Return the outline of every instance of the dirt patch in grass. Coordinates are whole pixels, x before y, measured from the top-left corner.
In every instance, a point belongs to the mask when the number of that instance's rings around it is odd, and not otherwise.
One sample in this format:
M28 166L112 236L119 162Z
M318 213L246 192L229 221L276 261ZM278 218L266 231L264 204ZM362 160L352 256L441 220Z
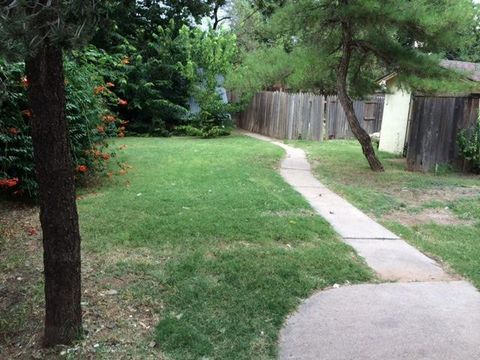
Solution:
M475 221L460 219L451 211L447 208L433 208L431 209L425 209L418 213L414 213L406 211L396 211L384 216L382 220L388 221L397 222L403 225L411 226L427 224L448 225L473 225Z
M419 206L432 201L447 203L464 198L472 198L480 195L480 187L455 187L445 187L426 189L418 189L406 188L386 190L391 195L397 197L406 204L415 206Z
M119 275L110 270L112 264L123 261L127 263L136 259L158 261L144 251L131 254L116 252L99 255L83 252L83 291L82 302L85 337L72 347L58 347L47 350L41 348L41 340L43 329L44 304L43 295L43 274L41 234L37 208L13 203L0 205L0 359L105 359L162 358L153 339L153 330L159 320L158 311L162 306L156 298L147 298L133 295L131 290L149 279L144 274L129 272Z

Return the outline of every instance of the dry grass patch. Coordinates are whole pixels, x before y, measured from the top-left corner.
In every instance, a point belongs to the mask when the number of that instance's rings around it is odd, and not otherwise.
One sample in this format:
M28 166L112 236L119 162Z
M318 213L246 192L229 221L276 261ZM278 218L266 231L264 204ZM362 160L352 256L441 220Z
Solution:
M465 219L461 219L448 208L427 208L417 213L409 211L395 211L383 216L381 221L386 221L397 222L406 226L414 226L427 224L448 225L474 225L474 221Z

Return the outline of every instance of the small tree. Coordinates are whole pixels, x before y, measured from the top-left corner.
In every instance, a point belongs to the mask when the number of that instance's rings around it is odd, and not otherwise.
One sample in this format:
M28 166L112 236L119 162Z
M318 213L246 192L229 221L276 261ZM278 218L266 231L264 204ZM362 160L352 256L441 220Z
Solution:
M338 33L339 59L336 69L336 88L339 100L345 112L351 130L360 143L372 171L383 171L383 167L375 154L369 135L361 126L354 111L353 102L349 93L348 84L349 76L352 83L358 79L360 84L365 83L362 78L369 73L363 69L369 66L368 62L379 62L384 64L385 68L413 75L427 76L431 74L429 67L438 68L438 64L428 61L427 53L444 51L457 45L456 38L459 28L464 28L472 7L471 1L446 0L438 1L428 0L406 1L356 1L342 0L334 2L325 1L325 14L329 14L329 18L323 18L325 25L330 24L324 32L330 31ZM417 60L415 64L408 64L413 60ZM362 89L358 89L358 93L363 94Z
M369 135L361 126L354 112L352 98L370 94L377 88L376 79L383 74L394 71L399 74L400 86L408 86L426 91L449 90L458 85L459 76L439 67L439 60L446 52L459 49L467 39L465 35L474 23L473 6L471 0L308 0L290 0L277 2L281 5L263 26L265 38L264 47L278 52L279 47L283 49L285 56L296 60L287 62L301 66L290 67L285 83L295 79L297 88L303 88L297 80L304 79L304 90L314 84L315 88L337 93L352 131L358 140L372 170L383 171L383 167L375 154ZM316 65L317 71L312 71L311 63ZM309 72L298 76L301 71Z
M84 39L93 19L93 3L79 0L62 1L58 0L12 1L2 2L0 17L0 39L2 53L6 56L24 57L27 77L24 81L28 87L28 95L32 114L31 125L36 175L39 187L40 217L43 233L45 289L45 322L44 345L69 344L82 333L81 295L81 275L80 236L75 196L74 172L69 143L67 122L65 112L65 91L63 61L63 50L74 46Z

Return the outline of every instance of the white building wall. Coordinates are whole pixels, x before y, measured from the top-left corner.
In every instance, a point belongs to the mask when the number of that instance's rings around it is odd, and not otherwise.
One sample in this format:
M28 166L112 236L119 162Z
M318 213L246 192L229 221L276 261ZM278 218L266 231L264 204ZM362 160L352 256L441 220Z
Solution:
M386 94L385 97L384 110L380 135L379 150L397 154L402 154L405 145L411 94L410 92L399 89L393 85L390 89L391 94Z

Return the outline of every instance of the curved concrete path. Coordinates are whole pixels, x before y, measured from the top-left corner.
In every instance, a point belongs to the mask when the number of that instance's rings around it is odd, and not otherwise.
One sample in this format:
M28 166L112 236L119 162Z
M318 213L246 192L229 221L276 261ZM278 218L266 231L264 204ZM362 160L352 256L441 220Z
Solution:
M285 149L286 157L281 161L280 172L283 178L310 203L317 213L327 220L346 243L350 244L376 273L381 280L398 282L393 283L356 285L321 291L305 301L294 314L289 317L280 335L280 359L315 360L415 360L419 359L452 360L480 359L480 293L468 282L458 280L446 272L434 261L379 224L319 182L313 175L303 150L295 148L261 135L244 133L257 139L270 142Z

